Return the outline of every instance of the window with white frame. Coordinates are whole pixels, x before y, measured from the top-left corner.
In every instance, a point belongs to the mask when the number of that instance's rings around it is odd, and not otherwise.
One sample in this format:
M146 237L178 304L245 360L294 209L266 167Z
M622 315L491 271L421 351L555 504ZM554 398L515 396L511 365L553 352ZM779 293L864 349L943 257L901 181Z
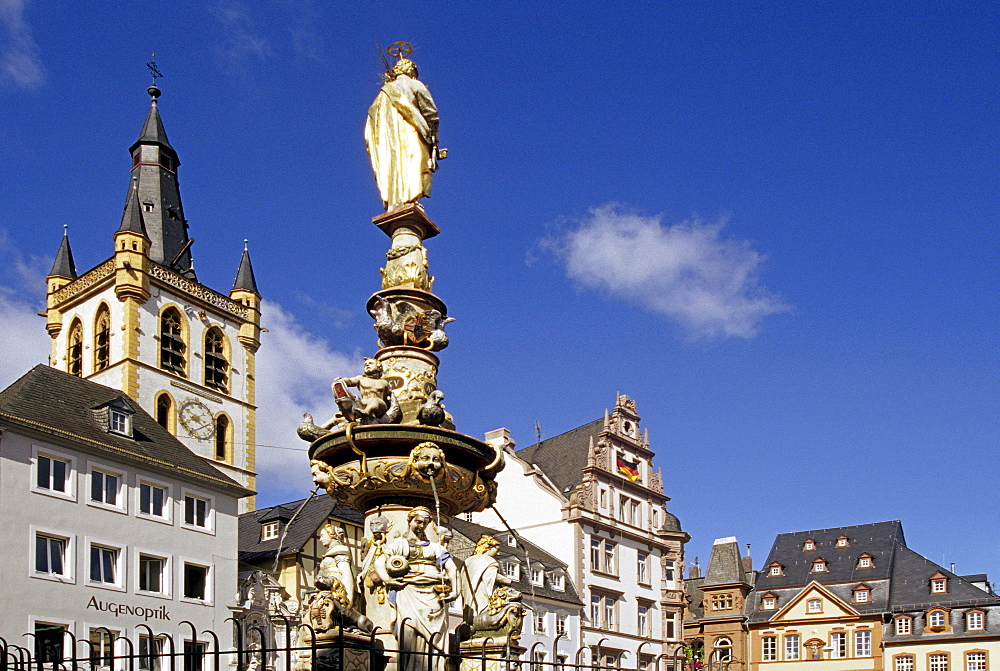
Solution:
M648 574L649 554L642 552L637 552L637 581L641 584L648 584L649 582Z
M591 618L593 626L608 629L614 629L617 621L617 599L612 596L604 594L592 594L591 599Z
M272 521L261 524L261 541L276 540L279 536L279 521Z
M800 659L800 636L797 634L789 634L784 637L784 661L794 661Z
M556 616L556 634L559 635L566 636L568 632L567 626L568 622L568 617L566 614L558 613Z
M931 593L947 593L947 579L942 577L940 578L935 578L931 580Z
M157 483L145 481L140 481L138 488L139 503L138 508L140 515L159 519L169 521L170 517L169 502L169 491L166 487Z
M91 544L89 554L89 570L88 577L90 583L106 587L121 587L121 572L119 563L122 555L122 551L118 548L95 544Z
M132 437L131 422L131 414L126 412L121 409L113 407L108 407L108 430L112 433L114 433L128 437Z
M847 636L846 632L833 632L830 636L830 658L835 659L847 658Z
M899 636L904 635L911 635L912 631L912 619L908 617L898 617L895 621L895 635Z
M120 473L98 468L91 468L90 477L90 502L120 509L124 507L124 498L122 494L123 479Z
M184 499L184 525L202 530L210 530L212 526L211 521L212 507L209 499L191 494L185 492Z
M641 510L641 503L635 500L630 501L631 512L631 516L632 524L639 527L642 523Z
M822 599L809 599L807 602L807 613L822 613Z
M91 670L95 671L98 669L108 669L112 668L115 654L114 649L114 642L118 637L120 632L108 629L104 627L90 628L89 633L89 646Z
M70 540L69 538L36 532L35 537L35 556L34 569L36 574L54 578L70 578L72 562L68 554Z
M762 595L760 609L763 610L773 610L777 608L777 601L776 597L772 594L768 593L769 594Z
M161 671L161 658L164 645L164 639L160 637L156 637L150 638L148 635L140 634L139 639L138 652L139 656L138 661L138 671Z
M665 560L663 563L663 577L667 588L673 588L676 577L676 562L671 560Z
M34 459L35 475L33 483L33 491L54 495L63 498L75 498L74 481L72 477L73 469L73 459L50 453L36 452Z
M945 627L946 623L946 617L944 612L939 610L928 613L928 626L933 627Z
M537 635L546 635L546 612L541 610L534 610L533 627L533 632Z
M209 601L211 592L209 584L210 570L208 566L185 562L183 566L183 590L182 594L184 599L202 601Z
M894 658L894 671L914 671L915 666L914 663L914 656L910 655L901 655Z
M538 566L531 567L530 578L531 583L536 586L544 586L544 570L542 566Z
M977 610L975 611L970 611L965 614L965 620L966 630L970 631L977 630L984 630L984 621L983 612Z
M675 640L677 637L678 626L677 628L677 613L667 613L663 615L664 621L664 636L666 640Z
M867 657L871 656L872 652L871 642L872 638L872 632L869 630L860 630L855 632L854 652L856 657Z
M561 571L557 571L550 574L550 588L556 591L565 591L565 576Z
M777 661L777 638L773 636L764 636L762 639L762 661Z
M168 575L167 568L168 563L167 558L143 553L139 553L138 559L137 584L137 591L162 595L167 593L166 579Z
M783 566L777 563L772 563L769 567L769 576L783 576Z
M520 563L512 560L507 560L500 563L500 568L503 574L514 581L518 581L520 578Z
M936 653L928 656L928 665L929 671L949 671L949 655L946 653Z
M604 617L603 621L605 628L614 629L617 621L616 613L617 607L617 601L614 597L606 596L604 598Z
M966 653L966 671L988 671L986 652L975 651Z
M836 540L836 547L848 547L850 543L847 536L841 535Z
M609 574L617 574L616 551L617 545L613 542L609 540L604 540L604 571Z
M638 634L643 637L648 637L650 628L650 609L648 604L639 603L637 607L637 612Z
M730 662L732 659L732 640L727 637L721 637L714 642L713 661L720 663Z

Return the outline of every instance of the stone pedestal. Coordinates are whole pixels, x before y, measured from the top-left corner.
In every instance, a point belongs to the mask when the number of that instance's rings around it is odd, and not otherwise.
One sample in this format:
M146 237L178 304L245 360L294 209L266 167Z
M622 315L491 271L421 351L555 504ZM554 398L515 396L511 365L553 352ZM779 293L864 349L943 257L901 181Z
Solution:
M474 639L460 643L459 648L461 659L458 671L512 671L516 666L516 662L527 649L514 643L508 648L505 641L495 642L486 640L484 645L484 639Z
M307 640L296 653L295 668L299 671L372 671L386 671L388 657L379 650L371 648L371 638L348 630L341 632L338 627L329 631L318 634L315 645L315 659L313 655L313 648Z

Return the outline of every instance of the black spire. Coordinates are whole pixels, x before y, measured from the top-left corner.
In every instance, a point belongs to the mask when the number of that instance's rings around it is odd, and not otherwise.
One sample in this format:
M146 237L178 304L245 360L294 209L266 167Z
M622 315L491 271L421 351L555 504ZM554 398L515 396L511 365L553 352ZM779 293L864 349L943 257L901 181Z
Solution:
M54 263L48 276L56 276L74 280L78 277L68 237L68 226L64 224L64 235L56 255Z
M158 111L158 98L162 92L154 85L147 90L151 97L150 109L139 137L130 148L132 156L132 174L137 186L130 189L124 214L131 219L141 220L143 231L150 239L150 259L190 278L195 279L190 247L193 240L189 239L187 225L181 202L177 172L180 162L176 152L169 142ZM127 227L123 217L122 230L139 230Z
M120 226L117 232L124 232L129 231L148 236L144 223L141 207L138 196L138 178L133 176L126 202Z
M243 290L250 291L259 295L249 253L247 246L247 240L244 240L244 250L236 276L232 290Z

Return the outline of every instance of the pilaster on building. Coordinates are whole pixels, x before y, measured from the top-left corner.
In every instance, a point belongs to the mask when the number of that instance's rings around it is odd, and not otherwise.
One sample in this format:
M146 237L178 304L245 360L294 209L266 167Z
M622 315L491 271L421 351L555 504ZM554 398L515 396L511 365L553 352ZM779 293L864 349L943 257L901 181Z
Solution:
M131 168L124 209L116 231L109 226L113 244L111 256L85 272L78 274L66 233L47 281L46 329L52 340L50 366L125 392L190 449L247 488L255 488L255 356L260 344L260 297L245 244L232 289L225 295L198 282L178 180L179 156L168 140L158 109L159 89L152 85L149 111L137 140L130 146ZM242 509L253 508L253 498L241 501Z
M689 539L676 517L668 511L661 472L653 465L654 453L633 399L619 393L612 409L593 422L517 451L504 428L486 435L487 442L504 446L508 465L499 475L498 511L521 535L568 562L570 573L586 605L581 625L581 641L595 656L600 648L601 663L651 665L658 654L672 655L683 646L682 617L685 601L683 578L685 544ZM488 512L476 517L483 525L500 525Z

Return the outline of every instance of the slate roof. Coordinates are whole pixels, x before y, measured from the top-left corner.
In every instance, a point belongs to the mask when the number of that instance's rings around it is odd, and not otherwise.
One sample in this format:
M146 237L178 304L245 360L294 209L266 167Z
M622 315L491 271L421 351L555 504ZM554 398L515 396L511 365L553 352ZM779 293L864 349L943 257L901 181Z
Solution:
M530 464L537 465L562 493L567 492L581 481L582 470L586 467L589 444L589 440L592 436L596 441L604 425L604 419L598 419L589 423L517 451L516 456Z
M139 137L136 141L130 148L130 152L134 150L139 144L157 144L166 149L176 158L176 152L170 144L159 114L155 96L151 101L150 109Z
M281 556L299 553L329 517L333 517L348 521L358 525L363 525L363 516L354 510L338 506L334 499L324 494L311 497L291 524L285 527L302 504L305 499L290 502L241 514L239 518L239 561L252 564L267 560L273 560L278 549L278 544L281 538L264 541L260 540L262 522L281 520L284 537L281 547Z
M148 236L143 217L137 189L137 180L134 176L131 182L118 232L133 232Z
M474 546L482 535L496 536L501 542L497 556L498 561L517 561L521 567L518 580L512 583L512 587L527 595L565 602L578 606L583 604L569 574L567 563L547 552L521 536L518 547L509 546L503 539L509 536L509 532L490 528L455 517L450 520L449 525L454 532L463 536ZM533 585L530 581L530 574L525 568L526 554L529 561L542 563L546 572L561 568L565 575L564 583L565 589L562 591L551 589L547 575L544 586ZM465 560L472 552L464 553L452 547L457 558Z
M251 291L259 294L248 250L245 246L233 285L232 290L237 290L239 289Z
M947 570L906 547L899 547L896 553L893 569L891 607L892 611L921 610L937 605L952 607L1000 604L1000 598L973 585L968 580ZM930 577L938 572L948 577L947 593L930 593Z
M706 586L743 583L745 579L742 560L738 544L735 538L729 539L717 539L714 544L705 577L701 584Z
M65 231L58 250L51 270L48 275L62 277L70 279L75 279L78 277L69 241L68 235Z
M143 468L176 477L185 477L237 497L247 496L255 492L241 486L198 456L162 427L136 403L122 392L40 364L0 392L0 424L36 431L48 435L56 443L136 464ZM135 412L132 418L133 438L108 432L96 410L115 401L122 402Z

